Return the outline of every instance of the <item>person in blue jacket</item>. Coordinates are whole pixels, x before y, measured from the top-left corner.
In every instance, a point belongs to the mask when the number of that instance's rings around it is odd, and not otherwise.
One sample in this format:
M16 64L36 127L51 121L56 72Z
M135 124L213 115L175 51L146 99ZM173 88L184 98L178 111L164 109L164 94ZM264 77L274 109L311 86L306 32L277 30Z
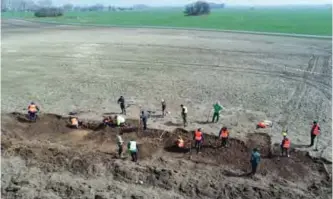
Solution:
M251 155L251 160L250 160L252 168L251 174L254 175L255 175L255 174L257 170L257 168L261 160L260 153L259 153L257 148L254 148Z

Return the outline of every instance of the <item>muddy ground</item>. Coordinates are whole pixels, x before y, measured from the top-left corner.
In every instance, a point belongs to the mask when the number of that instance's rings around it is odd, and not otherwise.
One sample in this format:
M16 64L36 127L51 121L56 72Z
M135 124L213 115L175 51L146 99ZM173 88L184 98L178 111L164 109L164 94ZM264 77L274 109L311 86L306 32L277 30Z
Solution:
M206 135L202 153L196 154L194 149L181 151L177 150L174 146L175 137L182 135L185 140L190 140L193 134L183 129L175 129L172 133L151 128L144 132L134 126L136 121L132 121L132 128L101 128L98 122L88 121L90 128L72 129L67 126L68 118L50 114L41 116L36 123L30 123L25 120L25 116L20 114L3 115L1 144L2 154L2 197L7 198L141 198L265 198L331 198L332 186L330 177L321 160L315 161L304 152L292 150L290 158L280 157L278 147L271 147L271 139L267 134L261 133L248 134L245 142L231 138L229 148L222 148L214 136ZM137 140L139 144L139 163L132 163L128 155L123 159L118 159L116 153L116 143L115 136L120 130L124 133L123 137L126 143L131 139ZM249 176L250 167L249 162L250 154L252 147L258 147L263 158L257 176L253 177Z
M331 184L327 179L326 170L331 170L331 164L322 165L322 161L332 162L332 113L332 67L331 54L332 45L331 40L237 34L201 31L84 27L44 24L15 20L1 20L2 52L1 90L2 132L2 195L9 198L184 198L328 198L331 191ZM54 115L44 115L37 124L18 122L13 112L25 113L28 102L35 101L40 105L43 113L66 115L71 111L77 112L79 117L88 123L101 120L103 115L113 115L120 112L116 100L121 95L125 96L128 105L126 117L133 122L134 130L126 134L125 139L136 138L142 145L139 163L115 159L114 130L90 129L72 130L67 128L65 122ZM231 129L232 144L228 150L209 146L216 140L207 141L202 154L194 155L189 161L189 154L174 152L170 144L173 140L167 138L173 134L186 133L201 126L206 134L216 135L223 124ZM248 170L249 150L256 145L261 145L261 151L264 158L257 179L248 178L245 174ZM295 150L290 159L278 158L276 149L268 149L281 141L281 129L287 127ZM318 142L318 149L305 147L309 142L309 132L313 118L318 120L323 130ZM140 106L153 112L148 122L149 131L147 136L136 129ZM209 110L218 99L225 108L218 123L209 123ZM188 108L189 125L183 130L175 130L181 128L180 106L183 102ZM262 119L272 120L275 126L270 130L255 130L255 124ZM166 99L169 114L163 119L160 114L160 98ZM161 142L158 138L162 133L166 129ZM307 154L317 158L315 163Z

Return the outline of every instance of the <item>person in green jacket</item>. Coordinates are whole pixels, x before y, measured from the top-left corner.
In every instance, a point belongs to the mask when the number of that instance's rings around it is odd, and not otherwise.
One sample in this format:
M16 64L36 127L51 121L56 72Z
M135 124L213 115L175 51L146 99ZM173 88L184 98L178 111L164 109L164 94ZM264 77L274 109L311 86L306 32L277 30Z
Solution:
M260 154L261 153L259 153L257 148L254 148L251 155L251 159L250 161L252 168L251 174L254 175L255 175L256 171L261 159Z
M214 123L215 121L216 118L216 123L217 121L218 122L221 109L222 111L223 109L223 108L219 103L218 101L217 103L213 105L213 111L214 111L212 119L212 123Z
M136 141L134 141L133 139L129 142L128 143L127 147L131 155L132 159L133 162L137 162L137 155L138 147Z

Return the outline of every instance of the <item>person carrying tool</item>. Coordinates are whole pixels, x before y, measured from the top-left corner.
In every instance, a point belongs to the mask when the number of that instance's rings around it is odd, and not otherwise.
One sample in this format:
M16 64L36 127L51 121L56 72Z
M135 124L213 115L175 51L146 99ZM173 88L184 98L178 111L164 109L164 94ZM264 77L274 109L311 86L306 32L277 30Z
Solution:
M143 124L143 129L146 130L147 128L147 122L149 115L147 111L142 110L141 113L140 118Z
M220 104L221 103L217 102L213 105L213 112L212 123L216 122L214 121L218 122L220 114L220 111L224 109L223 108Z
M118 153L118 157L121 158L122 158L123 146L124 141L123 140L121 136L124 134L121 132L117 135L117 139Z
M281 145L281 155L282 157L285 153L287 157L290 157L289 153L289 149L291 144L290 140L285 136L287 135L284 135Z
M121 111L123 111L120 113L126 115L126 113L125 100L123 96L120 96L120 97L117 102L119 104L120 104Z
M258 123L256 127L257 129L260 128L266 128L274 126L273 125L272 121L266 120L265 120L258 122Z
M311 138L311 142L309 146L310 147L312 147L314 145L314 141L316 137L320 134L320 130L321 130L319 125L317 121L315 120L314 119L313 124L311 130L311 136L310 134Z
M78 129L79 127L80 121L79 123L78 117L72 116L71 115L69 119L70 125L73 129L74 128Z
M118 127L123 126L125 126L125 118L124 117L120 115L116 115L114 118L116 122L116 124Z
M251 159L250 161L252 169L251 174L252 176L256 174L257 168L261 160L260 153L259 153L257 148L254 148L251 155Z
M221 145L222 147L226 147L228 143L229 133L228 129L226 128L228 127L222 127L222 129L221 129L219 134L219 138L221 138Z
M162 112L162 116L163 118L166 114L165 111L166 107L166 103L164 99L161 100Z
M135 142L132 138L130 142L129 141L127 147L131 155L132 159L133 162L137 162L137 157L138 147L136 141Z
M201 130L201 128L198 128L194 133L194 138L193 138L195 142L195 147L198 155L199 151L200 153L201 146L204 140L203 134Z
M181 107L182 109L181 114L183 121L184 127L188 126L187 125L187 111L188 113L187 107L186 107L182 104L181 103Z
M183 140L181 136L178 136L178 138L176 142L177 147L180 148L184 148L185 146L184 140Z
M32 101L28 107L28 114L29 120L34 121L35 121L37 116L37 112L41 111L40 110L38 106L33 102Z

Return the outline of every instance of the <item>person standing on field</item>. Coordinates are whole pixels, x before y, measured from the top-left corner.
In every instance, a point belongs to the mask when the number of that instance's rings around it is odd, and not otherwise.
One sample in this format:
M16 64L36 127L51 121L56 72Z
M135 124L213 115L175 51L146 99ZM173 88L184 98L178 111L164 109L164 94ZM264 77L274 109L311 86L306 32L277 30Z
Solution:
M182 110L181 113L182 116L184 127L188 126L187 125L187 111L188 113L187 107L185 107L182 103L181 105Z
M165 115L166 103L164 99L161 100L162 112L162 117L166 116Z
M213 109L214 113L213 111L212 123L216 122L214 121L218 122L219 121L220 111L224 109L223 108L220 104L219 102L215 102L217 103L213 105Z
M138 149L137 142L132 139L131 140L128 144L127 147L131 155L132 159L133 162L137 162L137 155Z
M117 104L120 104L121 111L123 111L120 113L126 115L126 113L125 100L123 96L120 96L120 97L117 102L119 103Z
M311 138L311 142L309 146L312 147L314 145L314 141L316 137L320 134L320 130L321 130L319 125L316 120L314 121L313 122L313 123L311 131L311 136L310 134Z
M259 153L257 148L254 148L251 155L251 159L250 161L252 169L251 174L253 177L256 174L257 168L261 160L261 158L260 153Z
M124 134L121 132L117 135L117 139L118 153L118 157L121 158L122 158L123 148L123 144L124 142L121 136Z
M147 122L149 115L147 112L147 111L142 110L141 113L140 118L142 122L143 126L143 130L146 130L147 128Z

